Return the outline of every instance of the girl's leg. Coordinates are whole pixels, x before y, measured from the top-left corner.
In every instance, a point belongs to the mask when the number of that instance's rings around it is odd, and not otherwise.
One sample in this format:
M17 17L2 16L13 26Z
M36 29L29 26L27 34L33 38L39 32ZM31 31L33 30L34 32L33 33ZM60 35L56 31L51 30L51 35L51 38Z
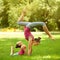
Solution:
M11 49L10 55L13 55L14 53L14 46L12 44Z
M16 53L13 54L13 56L19 55L17 51Z
M14 53L14 48L12 44L11 49L10 55L15 56L15 55L19 55L18 52Z

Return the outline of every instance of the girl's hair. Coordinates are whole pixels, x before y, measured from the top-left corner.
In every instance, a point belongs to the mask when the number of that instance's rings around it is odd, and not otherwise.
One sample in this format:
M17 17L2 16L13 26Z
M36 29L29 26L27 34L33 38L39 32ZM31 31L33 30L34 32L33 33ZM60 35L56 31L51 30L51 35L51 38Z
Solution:
M22 42L20 41L19 40L16 44L16 48L21 48Z
M16 48L21 48L21 45L16 44Z

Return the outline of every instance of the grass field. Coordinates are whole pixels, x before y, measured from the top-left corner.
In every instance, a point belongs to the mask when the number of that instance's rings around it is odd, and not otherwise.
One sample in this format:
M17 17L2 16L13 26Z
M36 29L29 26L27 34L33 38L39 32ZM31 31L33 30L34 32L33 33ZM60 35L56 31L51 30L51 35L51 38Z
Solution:
M60 34L54 34L55 40L54 41L47 38L46 35L42 35L41 43L37 46L33 46L33 51L31 55L31 56L24 55L22 56L10 56L10 48L11 44L14 44L15 47L15 43L20 40L22 40L25 45L26 43L26 46L28 46L28 42L23 38L0 38L0 60L60 60ZM17 50L20 50L15 48L15 52L19 51Z

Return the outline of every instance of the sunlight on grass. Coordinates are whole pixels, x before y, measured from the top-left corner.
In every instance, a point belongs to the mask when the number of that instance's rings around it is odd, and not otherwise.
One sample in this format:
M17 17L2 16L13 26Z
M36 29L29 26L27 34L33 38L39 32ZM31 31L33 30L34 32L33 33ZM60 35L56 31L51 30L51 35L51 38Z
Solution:
M30 58L33 59L38 59L36 60L43 59L52 59L50 58L55 59L60 59L60 56L56 56L52 55L54 56L46 55L48 56L35 56Z
M0 41L5 41L7 40L3 40L1 39Z
M41 44L39 44L37 47L36 46L33 46L33 50L31 56L23 55L23 56L14 56L12 57L12 56L10 56L10 47L12 43L15 46L15 45L17 41L21 40L23 43L26 44L26 46L28 46L28 43L21 34L21 36L19 35L20 37L19 38L9 38L9 37L8 38L0 38L0 60L57 60L60 59L60 48L59 48L60 47L60 37L59 37L60 35L57 34L57 35L54 35L56 39L55 39L55 41L53 41L47 38L47 35L43 35L41 36L42 39L41 39ZM14 52L16 52L19 51L19 49L15 49L15 51ZM16 35L15 35L16 36ZM22 37L21 37L22 36ZM27 47L28 48L28 47Z

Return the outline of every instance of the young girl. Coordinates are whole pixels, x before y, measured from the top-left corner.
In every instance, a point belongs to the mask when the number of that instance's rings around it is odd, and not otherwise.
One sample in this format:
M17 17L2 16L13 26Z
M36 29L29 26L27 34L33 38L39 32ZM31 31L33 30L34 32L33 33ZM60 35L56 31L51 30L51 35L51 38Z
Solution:
M18 41L16 44L16 48L20 48L19 52L15 53L14 52L14 48L15 47L11 46L11 50L10 55L14 55L12 56L17 55L24 55L26 52L26 45L21 42L23 41Z
M18 41L16 44L16 48L20 48L19 52L14 53L14 46L12 44L11 49L10 55L14 55L12 56L17 55L22 55L27 54L26 49L26 45L21 42L23 41ZM40 39L42 38L39 37L37 38L35 38L33 42L35 43L32 45L38 45L40 43Z

